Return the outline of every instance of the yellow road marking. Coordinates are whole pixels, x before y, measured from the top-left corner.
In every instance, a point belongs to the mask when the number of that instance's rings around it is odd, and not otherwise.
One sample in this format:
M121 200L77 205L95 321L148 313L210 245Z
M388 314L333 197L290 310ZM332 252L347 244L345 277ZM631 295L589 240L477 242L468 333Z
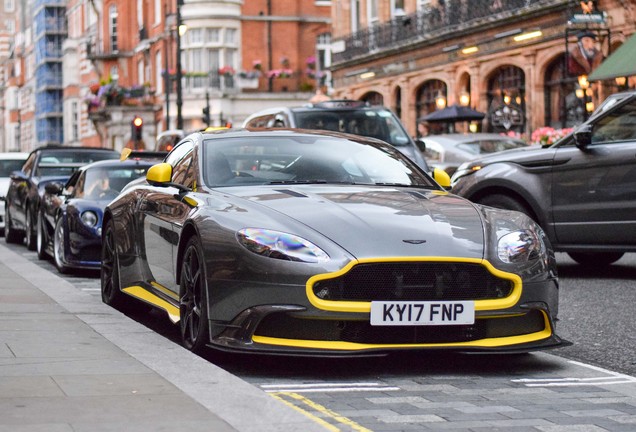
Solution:
M352 430L359 432L372 432L372 431L341 415L297 393L291 392L276 392L274 393L269 393L271 396L298 411L317 423L323 426L330 431L339 432L340 430L337 426L332 424L313 414L309 411L301 407L296 403L304 404L312 410L345 426ZM293 401L286 400L285 397L293 399Z

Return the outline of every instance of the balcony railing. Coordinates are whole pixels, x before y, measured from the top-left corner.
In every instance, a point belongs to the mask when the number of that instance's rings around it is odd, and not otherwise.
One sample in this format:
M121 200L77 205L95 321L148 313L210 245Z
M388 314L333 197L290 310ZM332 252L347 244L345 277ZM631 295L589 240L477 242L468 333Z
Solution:
M521 15L527 16L531 13L547 12L551 7L560 7L572 2L565 0L447 0L435 6L429 5L414 13L396 18L390 21L379 24L354 33L344 38L334 40L334 46L340 45L344 49L339 52L334 52L332 59L334 65L386 50L399 48L412 44L436 38L449 38L455 36L459 30L476 29L494 22L505 20Z

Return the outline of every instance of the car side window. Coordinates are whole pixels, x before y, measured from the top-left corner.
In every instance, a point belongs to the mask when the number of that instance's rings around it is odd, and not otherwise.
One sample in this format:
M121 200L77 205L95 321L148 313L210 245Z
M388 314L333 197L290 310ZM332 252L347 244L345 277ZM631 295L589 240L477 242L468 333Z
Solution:
M192 141L184 141L172 150L166 158L166 162L175 167L178 162L190 151L191 151L194 145Z
M188 188L193 189L195 185L196 176L195 163L195 151L190 151L174 166L172 182L180 184Z
M599 119L593 126L592 139L592 143L606 143L627 141L636 140L636 101L633 101L611 112L607 115Z
M270 115L265 115L256 117L252 119L247 123L246 128L264 128L269 127L268 125L274 118L274 114L268 114Z

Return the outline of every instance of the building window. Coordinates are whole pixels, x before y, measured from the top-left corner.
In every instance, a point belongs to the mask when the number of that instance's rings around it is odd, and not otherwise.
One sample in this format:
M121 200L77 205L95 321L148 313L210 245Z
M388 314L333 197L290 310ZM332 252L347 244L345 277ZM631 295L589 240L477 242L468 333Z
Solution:
M15 10L15 1L13 0L4 0L4 12L14 12Z
M360 30L361 26L360 11L360 0L351 0L351 33L354 33Z
M524 132L525 122L525 78L523 70L514 66L506 66L498 69L488 81L488 90L487 94L488 108L488 131L501 132L513 131L520 132Z
M155 68L156 86L157 92L161 93L163 90L163 77L162 72L163 68L162 61L162 51L157 51L155 55Z
M220 29L216 28L208 28L207 31L207 42L215 43L219 43L220 41Z
M137 65L138 83L141 84L145 82L146 81L145 74L144 62L143 59L138 61Z
M428 80L417 91L416 111L417 113L416 118L420 118L436 110L436 101L440 96L447 97L447 86L442 80ZM434 134L445 133L448 125L439 123L431 123L429 126L429 133Z
M582 97L577 97L576 86L577 88L577 81L576 77L566 77L565 70L565 53L555 59L547 68L545 78L545 124L556 129L567 128L580 124L585 120L585 104Z
M71 104L71 141L75 142L79 141L80 135L79 137L80 117L79 106L77 101L73 101Z
M199 45L203 43L203 35L204 29L200 28L193 28L188 30L186 34L188 39L189 44L194 45Z
M162 4L161 0L154 0L154 23L155 25L161 23L162 19Z
M225 44L230 45L236 45L237 36L237 32L236 29L231 28L227 28L226 30L225 28Z
M117 21L118 15L116 6L112 5L109 9L109 25L110 39L111 51L118 51L117 34Z

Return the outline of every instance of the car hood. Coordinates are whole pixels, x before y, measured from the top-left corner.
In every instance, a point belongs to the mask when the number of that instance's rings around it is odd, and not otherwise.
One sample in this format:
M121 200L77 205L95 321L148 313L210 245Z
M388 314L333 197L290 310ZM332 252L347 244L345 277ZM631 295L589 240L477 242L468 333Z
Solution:
M484 231L481 213L469 201L445 192L419 189L313 185L309 186L291 186L235 189L232 194L283 214L331 239L357 258L396 257L421 257L426 256L445 257L484 258Z

